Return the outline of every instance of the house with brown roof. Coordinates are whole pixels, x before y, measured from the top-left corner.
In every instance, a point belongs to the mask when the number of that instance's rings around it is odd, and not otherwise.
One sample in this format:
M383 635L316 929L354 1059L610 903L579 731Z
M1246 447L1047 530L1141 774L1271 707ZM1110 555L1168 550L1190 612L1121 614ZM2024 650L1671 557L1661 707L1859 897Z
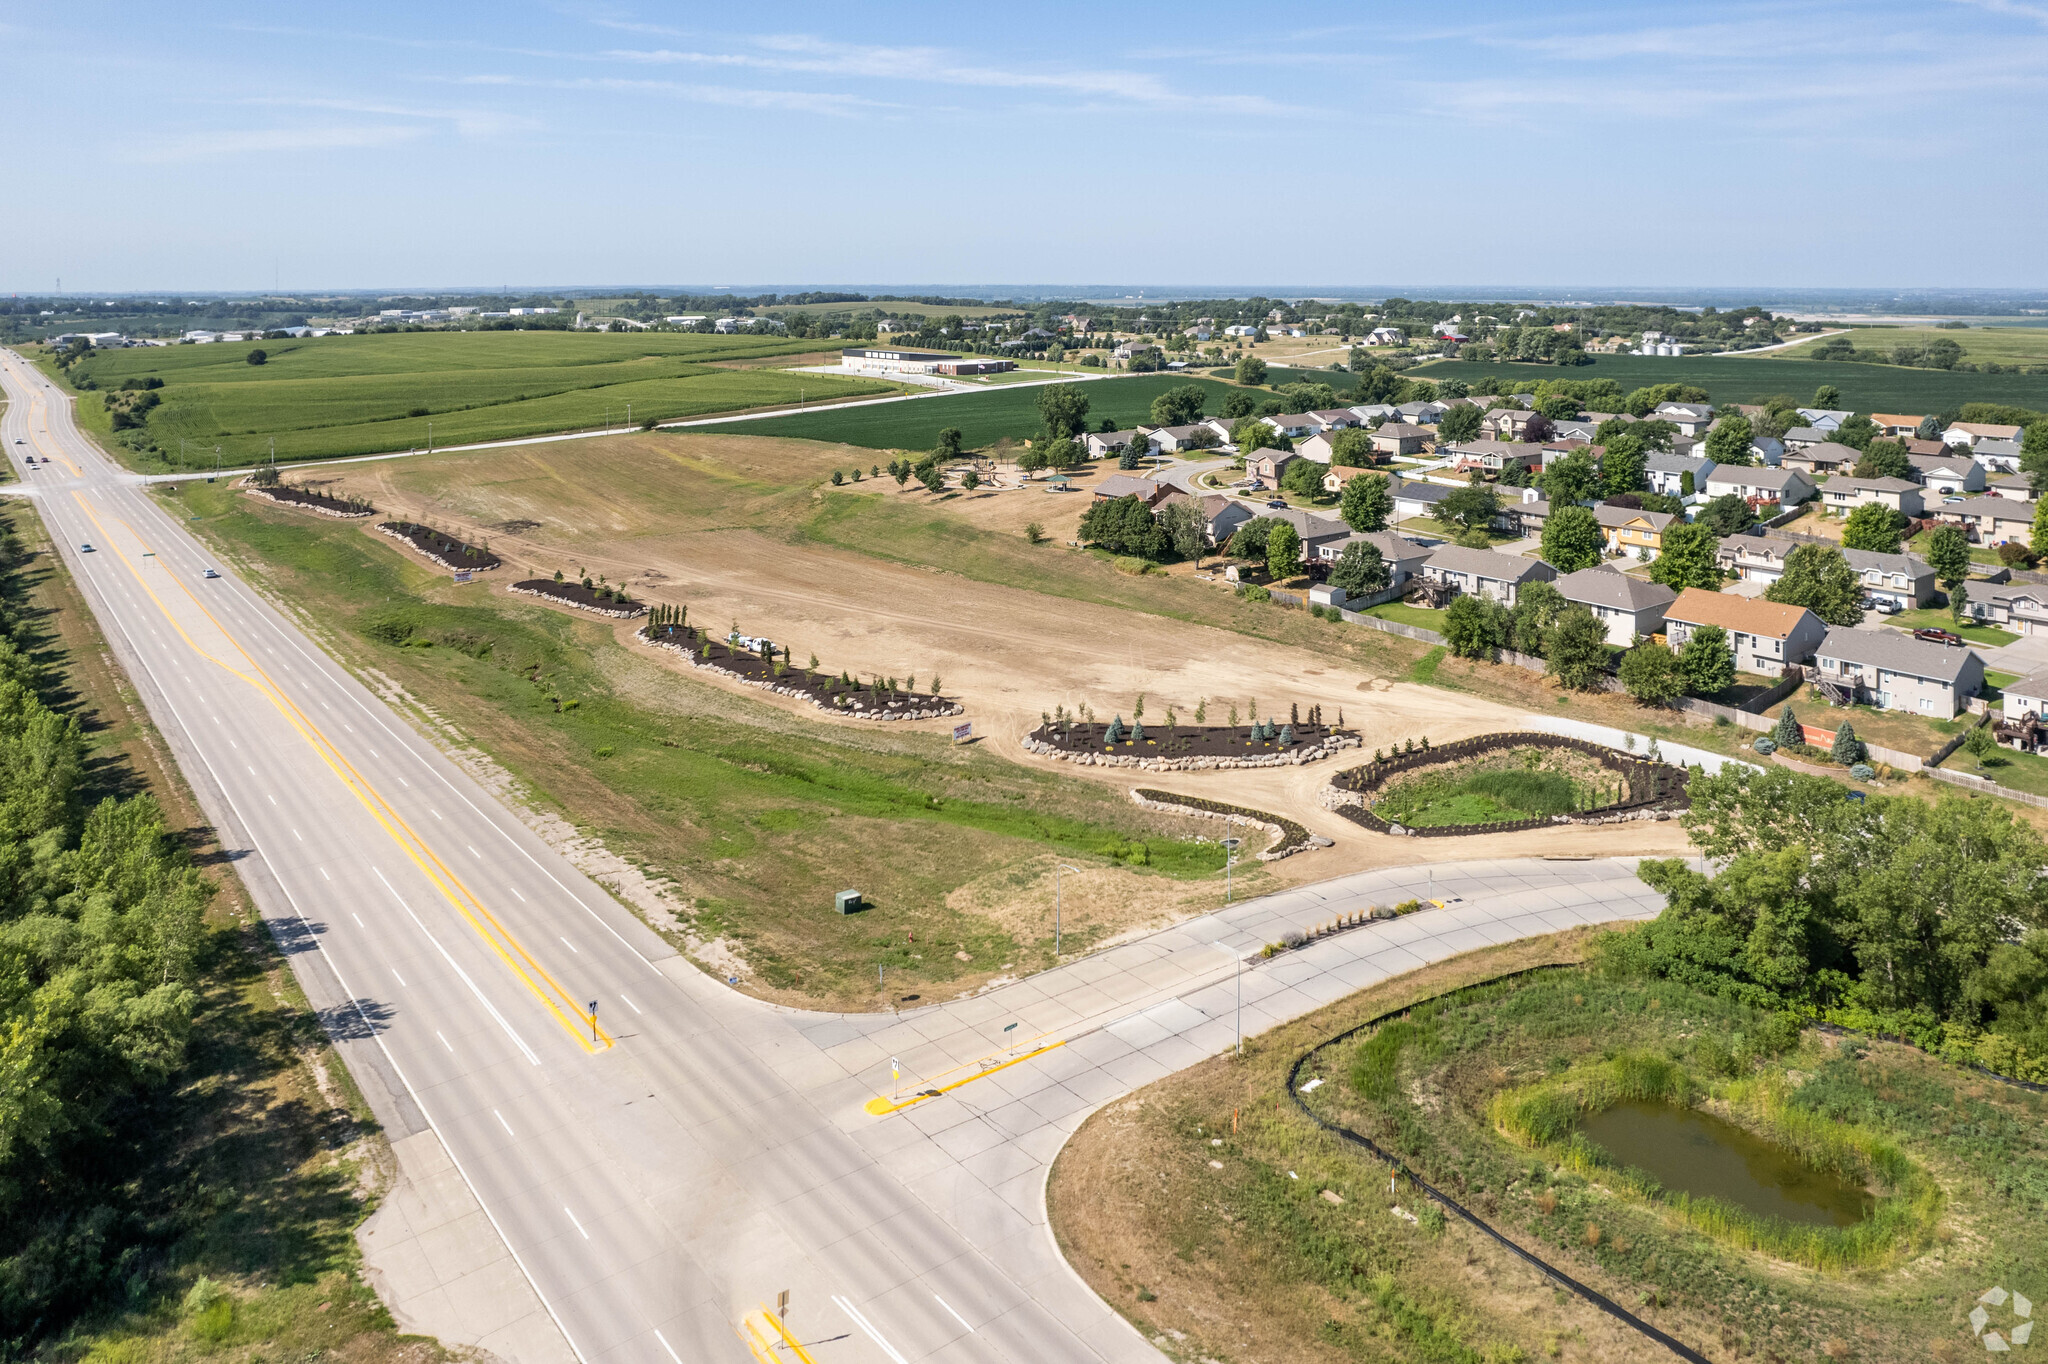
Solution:
M1945 503L1932 508L1933 515L1943 522L1960 526L1969 531L1973 542L1982 545L1996 545L2009 542L2029 543L2035 506L2029 502L1986 495L1954 503Z
M1246 461L1246 470L1253 477L1264 481L1267 485L1276 487L1287 466L1300 457L1293 452L1267 448L1258 451Z
M1860 452L1852 447L1829 441L1803 443L1795 448L1789 438L1785 441L1786 451L1780 462L1780 468L1798 470L1813 478L1849 472L1860 459Z
M1754 507L1774 503L1786 507L1801 504L1815 495L1815 483L1796 468L1770 468L1722 465L1711 474L1703 491L1709 499L1732 493L1742 497Z
M1827 634L1827 626L1811 611L1803 607L1688 588L1665 610L1665 631L1670 648L1677 653L1701 626L1716 625L1726 632L1737 671L1779 677L1787 667L1805 663Z
M1475 468L1498 473L1512 463L1528 467L1540 464L1543 446L1535 443L1485 438L1451 445L1448 452L1456 458L1456 467L1461 473Z
M1420 453L1432 434L1423 427L1402 422L1387 422L1372 432L1369 437L1372 449L1379 454L1390 456L1414 455Z
M1988 423L1955 422L1942 433L1942 439L1951 444L1965 444L1974 446L1980 440L2018 441L2022 438L2023 428L2016 425Z
M1338 538L1319 541L1311 558L1317 562L1333 565L1341 558L1345 549L1352 543L1366 543L1378 550L1389 571L1389 591L1400 591L1418 573L1432 552L1430 548L1390 531L1354 533Z
M1362 426L1362 419L1348 408L1340 409L1315 410L1307 414L1319 421L1325 430Z
M1526 437L1532 421L1544 420L1536 412L1515 408L1494 408L1485 413L1482 419L1482 430L1494 436L1519 441Z
M1203 518L1204 538L1213 547L1224 544L1238 527L1256 515L1251 508L1237 499L1213 493L1199 499L1196 504Z
M1122 473L1112 473L1093 489L1094 498L1105 500L1112 500L1127 496L1136 496L1148 508L1156 507L1170 493L1176 491L1169 484Z
M1904 439L1916 436L1922 416L1909 414L1885 413L1872 413L1870 419L1883 436L1895 439Z

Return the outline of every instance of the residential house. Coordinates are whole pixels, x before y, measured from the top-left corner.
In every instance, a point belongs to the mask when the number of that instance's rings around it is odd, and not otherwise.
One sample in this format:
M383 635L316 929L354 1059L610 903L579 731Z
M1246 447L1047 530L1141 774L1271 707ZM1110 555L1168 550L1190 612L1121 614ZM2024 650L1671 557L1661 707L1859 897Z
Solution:
M1402 419L1401 409L1391 404L1379 403L1358 405L1347 409L1363 423L1368 424L1377 420L1397 420Z
M1277 509L1254 509L1257 516L1285 522L1295 529L1301 540L1301 552L1303 560L1313 563L1321 557L1320 550L1323 545L1346 538L1354 533L1344 521L1292 508Z
M1981 492L1987 487L1985 470L1960 447L1945 447L1945 453L1934 455L1907 455L1913 478L1927 490L1927 501L1932 502L1942 497L1964 495Z
M1682 435L1699 436L1711 428L1714 420L1714 408L1709 404L1663 403L1652 414L1650 419L1671 422Z
M1481 431L1497 437L1518 441L1526 436L1532 421L1548 421L1535 412L1514 408L1499 407L1488 410L1482 419Z
M1930 604L1934 599L1936 588L1935 572L1931 565L1916 557L1905 553L1894 554L1844 548L1840 553L1862 583L1865 596L1894 603L1902 609L1912 609Z
M1873 413L1870 419L1882 436L1900 440L1916 437L1922 417L1917 415L1888 413Z
M1510 523L1510 528L1525 536L1540 536L1551 513L1551 503L1534 488L1523 489L1523 500L1515 503L1504 504Z
M1985 423L1957 422L1942 432L1942 439L1950 444L1966 444L1974 446L1978 441L1988 439L2010 441L2017 441L2022 438L2023 428L2016 425Z
M1863 630L1839 627L1830 629L1816 651L1816 669L1809 675L1834 699L1950 719L1981 689L1985 675L1982 658L1972 649L1919 640L1896 630Z
M1237 420L1243 419L1227 419L1220 417L1210 417L1200 423L1216 433L1222 442L1227 444L1233 442L1233 431Z
M1255 337L1258 330L1258 326L1242 324L1233 324L1223 328L1224 335L1231 337L1242 338Z
M1389 478L1389 490L1394 502L1395 520L1400 521L1431 514L1436 505L1455 490L1451 487L1422 480L1411 480Z
M1403 422L1386 422L1373 431L1369 437L1371 448L1378 454L1389 456L1407 456L1421 453L1433 433L1421 427Z
M1677 653L1700 627L1713 624L1725 630L1738 671L1767 676L1780 676L1787 667L1805 663L1827 633L1827 627L1811 610L1801 607L1687 587L1665 610L1665 632L1671 649Z
M2008 721L2017 722L2031 712L2037 719L2048 718L2048 672L2034 673L2002 688L2002 716Z
M1515 605L1520 588L1530 581L1552 581L1558 576L1553 568L1541 560L1454 545L1442 545L1435 549L1421 567L1421 576L1451 585L1463 593L1488 597L1511 607Z
M1786 448L1778 439L1767 436L1757 436L1752 439L1749 449L1749 455L1765 466L1774 467L1781 464L1786 454Z
M1405 335L1400 329L1391 327L1376 327L1366 334L1363 344L1369 347L1378 346L1400 346L1405 344Z
M1132 440L1142 434L1138 429L1120 431L1088 433L1084 438L1084 445L1090 458L1102 458L1119 452L1126 448Z
M1389 570L1389 591L1400 592L1416 576L1432 553L1432 549L1391 531L1352 533L1339 538L1319 540L1315 559L1326 564L1335 564L1351 543L1368 543L1377 548Z
M1967 609L1974 620L2022 635L2048 635L2048 588L2028 583L2010 583L1999 585L1974 584L1971 589Z
M1213 493L1199 499L1197 505L1203 517L1205 540L1213 547L1221 547L1238 527L1254 517L1254 510L1237 499Z
M1653 559L1661 552L1661 536L1667 527L1681 518L1672 513L1616 506L1603 502L1592 509L1604 533L1609 550L1642 561Z
M1586 607L1605 625L1610 645L1631 646L1637 636L1653 636L1663 631L1666 610L1678 594L1667 586L1631 577L1610 567L1596 566L1557 578L1556 586L1567 601Z
M1985 437L1976 441L1972 449L1974 459L1985 467L1988 472L2013 473L2019 471L2022 452L2022 441Z
M1839 430L1841 426L1853 418L1855 414L1851 411L1809 408L1799 408L1798 413L1809 426L1830 433Z
M1709 477L1704 491L1709 499L1732 493L1742 497L1754 507L1772 503L1787 507L1805 502L1815 495L1816 487L1812 480L1796 468L1782 467L1774 469L1743 466L1718 466Z
M1321 429L1321 424L1311 413L1296 413L1263 417L1264 421L1278 432L1291 438L1307 436Z
M1796 426L1787 430L1781 440L1789 452L1830 441L1833 433L1810 426Z
M1701 454L1679 455L1660 451L1648 454L1645 459L1645 477L1652 491L1661 495L1677 497L1685 495L1686 475L1691 474L1691 492L1701 492L1717 467L1716 462Z
M1811 442L1793 446L1788 435L1787 448L1779 467L1798 470L1812 478L1845 473L1852 469L1861 457L1861 453L1852 447L1831 441Z
M1497 473L1512 463L1527 467L1541 464L1542 446L1533 443L1483 438L1450 446L1448 451L1457 461L1456 466L1461 472L1476 468Z
M1287 466L1299 457L1293 452L1267 448L1255 452L1246 462L1246 470L1253 478L1261 480L1269 487L1276 487Z
M2027 474L2010 474L1986 479L1985 490L2006 498L2034 502L2037 496L2031 476Z
M1574 440L1589 443L1597 439L1598 423L1588 419L1569 419L1552 422L1551 436L1555 440Z
M1213 440L1214 432L1206 423L1194 423L1181 426L1150 428L1150 439L1154 450L1163 453L1176 454L1195 449L1204 448Z
M1308 415L1316 420L1324 430L1340 429L1361 426L1363 423L1356 413L1347 408L1311 411Z
M1400 421L1421 425L1432 425L1439 421L1448 409L1447 405L1440 402L1419 400L1399 405L1396 412Z
M1750 531L1725 537L1718 541L1716 553L1717 564L1726 573L1739 580L1769 584L1777 581L1783 574L1785 559L1804 542L1764 531L1753 527Z
M1333 463L1334 447L1339 432L1327 429L1295 442L1295 453L1306 459L1319 464L1329 465Z
M1823 507L1831 513L1846 516L1856 508L1869 503L1876 503L1916 519L1924 514L1923 489L1911 480L1891 477L1864 478L1851 475L1835 475L1820 488Z
M2034 505L2028 502L1986 495L1958 502L1941 504L1931 510L1943 522L1963 527L1970 532L1973 542L1988 546L2009 542L2030 543Z
M1165 483L1121 473L1112 473L1093 489L1095 499L1111 500L1127 496L1136 496L1148 508L1155 507L1170 493L1178 490Z

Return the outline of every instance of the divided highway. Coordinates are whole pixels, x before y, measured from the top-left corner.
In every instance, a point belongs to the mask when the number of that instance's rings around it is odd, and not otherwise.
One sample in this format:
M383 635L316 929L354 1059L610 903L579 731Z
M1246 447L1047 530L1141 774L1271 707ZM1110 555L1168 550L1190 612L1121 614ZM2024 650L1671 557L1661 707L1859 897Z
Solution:
M1482 944L1581 923L1655 914L1658 901L1622 863L1480 863L1435 869L1437 893L1462 897L1449 908L1346 934L1239 977L1241 957L1282 930L1421 886L1423 872L1363 875L1250 903L974 999L897 1016L804 1014L751 1002L689 965L247 586L75 429L68 399L18 356L0 351L6 449L139 692L370 1103L403 1151L436 1144L519 1267L517 1291L460 1292L460 1269L434 1266L449 1288L408 1322L523 1363L678 1364L770 1358L889 1362L1157 1360L1158 1354L1066 1269L1045 1226L1043 1182L1057 1148L1093 1107L1258 1030L1391 974ZM800 1349L773 1350L777 1326L758 1309L787 1289ZM403 1305L408 1265L396 1255L377 1266Z

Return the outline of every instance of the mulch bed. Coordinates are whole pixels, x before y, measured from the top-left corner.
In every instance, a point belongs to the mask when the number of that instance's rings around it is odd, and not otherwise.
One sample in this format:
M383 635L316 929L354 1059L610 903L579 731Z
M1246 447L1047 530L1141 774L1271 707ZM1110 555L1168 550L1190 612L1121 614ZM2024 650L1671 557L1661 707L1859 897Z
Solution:
M281 484L270 487L245 485L245 491L283 505L291 506L342 519L367 518L375 514L375 508L366 501L358 500L353 501L336 498L302 488Z
M423 556L450 569L484 571L501 566L502 560L488 550L454 538L432 528L408 521L382 522L378 528L380 532L405 542Z
M534 596L598 614L618 618L628 618L644 614L648 609L646 605L605 589L586 588L580 583L536 578L513 583L508 590Z
M890 688L885 678L860 683L845 676L783 664L761 654L707 636L707 632L691 626L676 624L646 625L637 633L648 643L677 652L694 666L711 668L742 682L807 701L833 713L869 719L902 720L937 718L965 713L962 705L941 695Z
M1134 737L1132 722L1123 724L1123 737L1113 748L1119 754L1165 757L1241 757L1282 754L1324 746L1333 736L1355 737L1354 732L1305 720L1292 726L1291 743L1283 745L1278 738L1253 737L1253 726L1142 725L1142 738ZM1065 726L1057 722L1032 729L1028 737L1056 753L1101 753L1109 750L1108 724L1098 722ZM1277 720L1278 727L1286 727L1287 720Z

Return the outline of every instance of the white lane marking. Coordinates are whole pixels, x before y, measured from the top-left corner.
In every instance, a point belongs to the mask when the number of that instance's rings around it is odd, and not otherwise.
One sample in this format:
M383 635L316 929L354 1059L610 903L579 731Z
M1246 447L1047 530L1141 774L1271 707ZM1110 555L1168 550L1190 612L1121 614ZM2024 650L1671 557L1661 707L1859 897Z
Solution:
M404 981L402 976L395 967L390 968L392 973L399 981L402 987L409 988Z
M303 836L295 827L292 831L296 837L302 842L304 841Z
M441 1040L448 1051L452 1054L455 1050L442 1033L436 1029L436 1036Z
M897 1364L909 1364L904 1356L885 1340L873 1325L843 1295L833 1295L832 1299L849 1317L858 1326Z
M232 748L238 749L239 745L234 740L230 739L229 741Z
M975 1329L949 1304L935 1293L933 1298L962 1324L961 1325L972 1334Z
M589 1233L585 1230L580 1222L565 1204L563 1210L569 1219L586 1241L590 1239Z
M624 1002L638 1015L644 1013L630 999L622 994L618 997Z
M467 845L465 845L473 856L481 860L481 854L471 845Z
M255 775L254 771L253 766L249 766L245 764L250 775L253 776Z
M508 887L515 896L524 903L525 897L517 891L516 887Z
M373 872L391 895L402 907L463 981L466 986L535 1067L540 1065L539 1057L484 994L469 975L455 960L441 943L426 927L409 905L382 875L381 870L373 866Z
M501 1112L496 1109L492 1109L495 1116L510 1136L516 1139L516 1135L511 1128L509 1124L503 1117Z
M680 1358L657 1328L654 1333L663 1347L669 1354L676 1364L682 1364Z
M566 938L558 935L558 940L562 941L573 953L580 954L573 944L569 942Z
M324 879L331 882L332 878L327 872L326 874L324 867L320 867L319 870Z
M266 793L266 797L274 807L279 806L273 794Z
M437 821L441 820L442 818L437 811L430 807L430 812Z
M351 911L352 916L360 926L365 928L367 927L361 919L359 915Z
M344 723L344 727L348 732L353 733L354 732L351 725L350 727L345 721Z
M410 783L402 777L400 777L401 784L409 789Z

